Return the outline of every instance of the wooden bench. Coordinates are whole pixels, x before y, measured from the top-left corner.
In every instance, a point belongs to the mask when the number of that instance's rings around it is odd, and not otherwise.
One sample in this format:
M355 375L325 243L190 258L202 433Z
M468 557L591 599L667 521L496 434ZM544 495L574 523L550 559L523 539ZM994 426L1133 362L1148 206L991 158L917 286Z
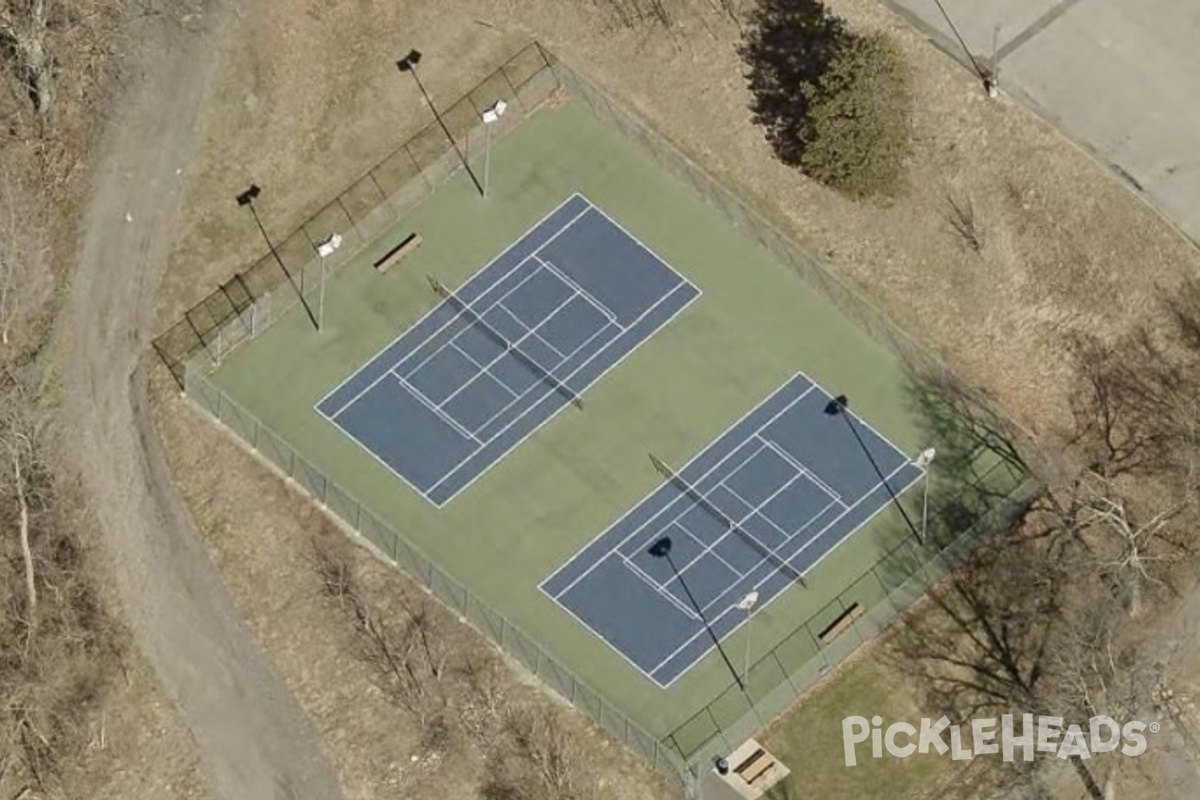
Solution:
M865 613L865 608L856 602L851 605L848 609L818 635L823 644L827 644L843 633L860 617Z
M420 233L412 233L380 258L374 262L374 267L380 274L384 274L394 265L417 249L423 241Z
M738 775L748 784L752 784L761 777L776 764L775 758L762 748L758 748L738 766L734 769L734 773Z

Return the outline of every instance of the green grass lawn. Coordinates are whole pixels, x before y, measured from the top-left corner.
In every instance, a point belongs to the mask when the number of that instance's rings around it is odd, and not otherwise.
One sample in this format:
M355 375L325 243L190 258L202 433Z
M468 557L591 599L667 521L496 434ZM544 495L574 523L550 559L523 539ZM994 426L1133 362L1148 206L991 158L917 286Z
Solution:
M831 800L918 800L932 796L935 791L963 770L964 765L945 756L916 754L901 760L887 755L881 759L871 758L870 741L857 745L857 764L847 768L843 748L842 720L850 715L883 716L885 726L896 721L910 721L913 725L929 713L921 708L913 686L883 663L870 658L860 658L847 665L814 690L796 709L776 722L758 739L767 749L789 767L791 774L768 794L775 800L798 800L802 798L827 798Z

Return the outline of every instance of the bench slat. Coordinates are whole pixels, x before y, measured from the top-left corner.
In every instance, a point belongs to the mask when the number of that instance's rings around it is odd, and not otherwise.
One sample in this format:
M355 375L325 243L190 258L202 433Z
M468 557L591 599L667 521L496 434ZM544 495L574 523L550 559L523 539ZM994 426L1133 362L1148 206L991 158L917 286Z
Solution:
M413 233L407 237L377 260L374 264L375 269L381 274L385 273L393 266L416 249L423 242L420 233Z

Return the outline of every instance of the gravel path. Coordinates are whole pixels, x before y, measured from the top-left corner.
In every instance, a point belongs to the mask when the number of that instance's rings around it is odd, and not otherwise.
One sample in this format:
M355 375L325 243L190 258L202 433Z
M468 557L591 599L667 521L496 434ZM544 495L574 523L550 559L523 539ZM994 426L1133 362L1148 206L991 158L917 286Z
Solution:
M229 800L342 798L336 775L286 686L265 660L231 604L229 596L175 492L148 414L146 371L156 290L169 253L180 202L181 168L186 167L197 139L197 122L207 83L219 59L221 31L238 22L233 9L220 2L205 2L200 15L187 18L186 31L169 10L135 20L123 89L102 139L68 316L71 337L63 368L81 475L101 525L101 538L112 559L127 618L140 645L195 738L217 796Z

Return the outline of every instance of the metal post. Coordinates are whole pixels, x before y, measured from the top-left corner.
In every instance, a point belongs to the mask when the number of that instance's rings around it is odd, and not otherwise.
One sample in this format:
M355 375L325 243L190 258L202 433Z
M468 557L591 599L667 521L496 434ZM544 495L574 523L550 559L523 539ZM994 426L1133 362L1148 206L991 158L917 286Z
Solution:
M311 322L319 328L317 321L304 296L302 287L298 287L267 233L259 216L253 202L261 192L261 188L253 183L248 189L236 196L236 200L239 206L244 206L248 208L261 234L268 245L271 254L290 284L295 291ZM303 269L300 278L303 280Z
M927 528L927 521L929 486L929 467L936 456L936 449L931 447L922 451L914 461L914 465L924 470L923 487L922 518L922 541L928 541Z
M491 127L497 123L506 110L507 104L502 100L497 100L483 112L482 118L485 128L485 159L483 189L483 198L487 197L488 192L490 168L490 151Z
M318 331L323 331L323 312L325 291L326 271L325 267L326 261L325 256L320 256L320 283L319 292L318 315Z
M485 123L485 158L483 188L483 197L486 198L488 194L488 190L490 173L490 134L491 126Z
M338 233L333 233L314 246L320 261L320 271L319 302L317 322L318 332L323 329L323 312L326 278L326 259L335 252L344 239Z
M423 55L415 49L395 63L399 71L411 74L419 89L430 108L437 123L447 138L471 180L482 196L484 191L482 186L472 170L462 151L445 123L417 74L416 67Z
M824 413L833 416L840 415L852 434L858 446L865 456L887 492L891 501L902 517L907 526L919 543L924 544L924 538L911 519L896 495L889 482L852 421L848 407L848 399L844 394L829 400L824 409Z
M746 626L746 641L745 658L742 682L744 685L747 679L750 666L751 642L751 631L753 611L759 598L758 591L751 591L740 599L736 604L736 608L746 613L747 617Z

